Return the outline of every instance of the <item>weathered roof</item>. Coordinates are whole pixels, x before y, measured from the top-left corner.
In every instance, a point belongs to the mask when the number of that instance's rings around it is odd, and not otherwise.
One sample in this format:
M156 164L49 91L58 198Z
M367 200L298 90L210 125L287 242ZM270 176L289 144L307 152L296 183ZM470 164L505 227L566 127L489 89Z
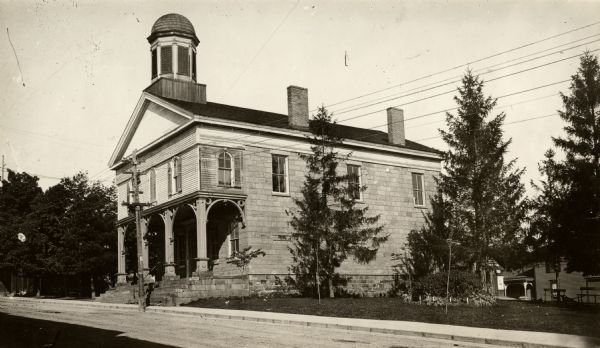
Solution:
M158 95L152 94L158 97L193 114L221 119L250 123L256 125L261 125L279 128L292 129L289 125L287 115L270 112L251 109L211 102L203 103L195 103L162 97ZM441 154L439 150L408 140L405 141L405 146L390 144L388 141L388 136L386 132L355 127L337 124L336 126L341 137L346 139L391 146L432 153Z
M191 22L185 17L179 14L171 13L162 16L155 22L152 28L151 33L147 40L151 43L158 37L177 35L192 39L197 46L199 41L196 35L195 30Z

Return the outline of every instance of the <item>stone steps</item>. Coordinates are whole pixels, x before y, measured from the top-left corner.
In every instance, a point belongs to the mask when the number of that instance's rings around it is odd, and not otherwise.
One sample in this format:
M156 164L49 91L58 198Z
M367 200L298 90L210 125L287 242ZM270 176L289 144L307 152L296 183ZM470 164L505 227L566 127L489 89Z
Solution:
M149 301L151 305L174 306L191 302L195 300L203 298L228 297L248 296L248 282L247 278L237 277L215 277L208 273L199 276L180 279L166 279L162 281L154 283L150 296ZM110 303L137 303L137 286L131 285L122 285L110 290L96 298L96 301Z
M138 302L137 291L137 286L129 285L120 285L112 289L111 289L102 294L94 299L98 302L109 303L122 303L129 304Z

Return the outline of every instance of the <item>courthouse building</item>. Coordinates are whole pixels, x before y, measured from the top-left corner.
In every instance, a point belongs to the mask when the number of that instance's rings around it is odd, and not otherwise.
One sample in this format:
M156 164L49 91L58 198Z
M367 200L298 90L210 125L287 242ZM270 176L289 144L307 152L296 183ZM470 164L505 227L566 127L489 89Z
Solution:
M156 21L147 40L150 45L151 83L142 93L110 160L110 168L115 171L118 190L118 282L126 282L127 265L134 263L136 256L127 254L124 246L129 234L135 235L134 217L122 203L131 199L131 163L125 159L136 149L141 176L140 201L153 204L142 209L142 231L146 236L143 251L145 267L161 280L210 278L227 279L239 274L235 267L224 260L235 251L250 246L263 249L267 256L254 260L248 270L250 285L267 287L278 277L287 277L291 258L289 250L291 230L286 212L295 209L293 197L299 197L306 169L299 154L311 152L308 137L309 114L307 89L294 86L287 87L288 115L210 102L207 98L207 86L196 81L202 81L201 71L209 67L196 67L196 51L199 40L190 21L179 14L167 14ZM380 222L390 239L380 247L376 259L367 265L358 264L350 259L341 267L341 273L350 277L349 290L369 294L383 291L392 274L391 254L399 252L411 230L420 228L424 222L423 214L430 206L428 197L435 192L434 177L440 173L441 156L439 151L405 139L403 111L390 107L387 111L388 132L336 125L345 140L338 150L342 154L352 153L350 160L340 164L339 169L357 174L359 183L368 187L357 199L361 205L368 205L370 214L381 214ZM286 95L282 86L282 99Z

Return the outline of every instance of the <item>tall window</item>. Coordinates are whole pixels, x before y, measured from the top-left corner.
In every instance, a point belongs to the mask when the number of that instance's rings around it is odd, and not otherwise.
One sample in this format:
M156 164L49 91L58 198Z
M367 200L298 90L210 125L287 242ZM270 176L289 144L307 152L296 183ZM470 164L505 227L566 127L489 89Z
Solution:
M234 253L235 252L239 252L240 248L239 247L239 225L237 221L233 221L231 227L231 231L229 236L230 242L230 255Z
M351 196L356 200L361 200L361 193L360 189L361 185L361 167L357 165L351 165L347 165L348 182L348 186L350 190Z
M232 186L233 180L232 156L228 152L224 151L219 154L218 159L218 185L225 186Z
M189 51L188 47L181 46L177 46L178 48L178 74L181 75L190 76L189 55Z
M182 168L181 161L179 157L174 157L170 163L169 161L168 172L168 190L169 194L173 194L178 193L182 191L182 181L181 172Z
M194 51L192 49L192 78L195 82L196 80L196 55Z
M172 47L170 46L161 46L161 73L171 73L173 72L172 67Z
M273 192L278 193L287 193L287 156L281 155L272 155L272 178Z
M154 168L149 171L150 187L150 202L155 202L156 200L156 175L155 170Z
M158 66L157 65L157 49L153 49L151 52L151 63L152 79L153 79L158 76L157 75Z
M130 179L126 182L126 188L127 192L126 193L127 201L128 203L132 203L134 200L133 181L134 180Z
M423 206L424 204L423 178L423 174L419 173L412 173L412 182L413 192L414 204L419 206Z

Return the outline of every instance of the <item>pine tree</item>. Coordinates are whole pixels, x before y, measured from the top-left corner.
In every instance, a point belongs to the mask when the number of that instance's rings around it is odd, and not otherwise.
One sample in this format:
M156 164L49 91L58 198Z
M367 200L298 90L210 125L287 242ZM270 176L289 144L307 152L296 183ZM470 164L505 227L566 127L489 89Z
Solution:
M531 201L533 212L530 223L530 232L526 241L526 245L532 249L536 259L554 263L558 261L562 255L562 250L560 236L557 234L559 229L558 218L561 208L563 189L557 178L557 164L554 158L556 153L550 148L544 155L545 159L538 165L538 169L544 178L537 184L532 181L532 186L538 191L538 195Z
M496 252L504 245L511 242L522 233L522 223L526 215L526 203L523 198L525 188L520 181L523 170L515 168L515 160L506 162L504 158L511 141L504 141L502 127L505 117L504 112L492 117L491 113L496 104L496 100L483 94L483 82L469 71L462 79L462 86L458 88L458 95L454 98L458 105L457 115L447 113L448 131L440 131L449 148L444 154L444 169L437 181L440 192L431 201L444 204L432 204L433 211L428 213L427 219L437 223L427 225L426 228L437 229L434 234L457 241L460 247L456 260L481 275L485 279L488 263L500 254Z
M600 108L600 67L596 56L587 52L580 58L580 66L577 72L572 78L569 95L561 94L565 111L559 111L560 116L568 125L564 127L566 137L553 138L554 144L565 152L566 158L557 164L557 178L564 187L564 196L554 204L559 208L557 239L564 250L564 255L568 261L568 271L580 271L586 274L600 274Z
M342 139L335 124L325 108L321 107L310 124L310 130L312 134L309 138L312 153L300 156L306 162L307 172L301 192L301 198L294 199L297 209L291 213L290 223L293 228L291 253L293 262L290 269L295 276L296 286L305 294L315 295L320 292L322 286L326 283L330 298L334 297L335 287L344 281L335 270L350 256L360 263L367 263L375 259L379 245L387 240L387 236L379 236L384 227L378 224L379 216L368 216L368 206L358 207L354 198L357 188L347 185L350 176L338 174L338 164L347 158L341 158L335 148L341 145ZM361 192L367 190L364 186L357 189Z

